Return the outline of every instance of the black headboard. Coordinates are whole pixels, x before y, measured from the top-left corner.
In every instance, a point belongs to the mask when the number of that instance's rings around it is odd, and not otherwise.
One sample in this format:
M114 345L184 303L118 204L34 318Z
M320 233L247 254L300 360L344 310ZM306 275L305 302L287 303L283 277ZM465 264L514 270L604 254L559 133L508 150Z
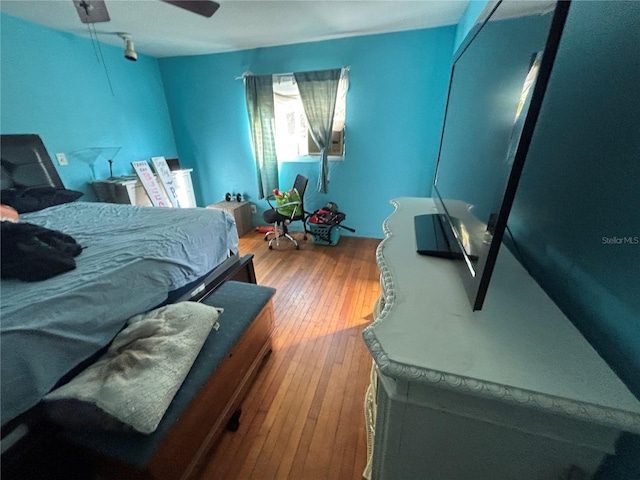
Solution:
M2 134L0 148L1 162L1 172L0 177L1 189L38 186L64 187L64 186L39 135L33 134Z

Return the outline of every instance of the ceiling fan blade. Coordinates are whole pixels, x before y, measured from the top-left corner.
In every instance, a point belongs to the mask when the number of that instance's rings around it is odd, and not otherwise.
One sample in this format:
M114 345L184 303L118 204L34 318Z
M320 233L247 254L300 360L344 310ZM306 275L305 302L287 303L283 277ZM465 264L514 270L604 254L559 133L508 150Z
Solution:
M209 0L161 0L167 3L171 4L189 11L203 16L209 18L217 11L220 6L217 2Z
M103 0L73 0L74 5L83 24L84 23L93 23L110 22L110 17Z

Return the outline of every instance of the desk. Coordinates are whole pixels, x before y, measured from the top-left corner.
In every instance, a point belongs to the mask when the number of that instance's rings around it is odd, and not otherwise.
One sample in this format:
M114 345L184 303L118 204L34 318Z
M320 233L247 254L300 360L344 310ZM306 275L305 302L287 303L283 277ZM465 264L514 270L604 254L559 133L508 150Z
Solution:
M623 431L640 433L640 403L505 247L501 248L483 308L473 313L457 269L451 260L417 255L412 217L436 211L432 199L403 198L392 201L397 210L383 223L385 238L377 250L377 261L381 274L382 295L376 308L376 320L362 334L375 363L373 379L367 397L367 418L372 439L372 479L523 480L566 478L573 465L591 476L606 455L614 453L614 443Z

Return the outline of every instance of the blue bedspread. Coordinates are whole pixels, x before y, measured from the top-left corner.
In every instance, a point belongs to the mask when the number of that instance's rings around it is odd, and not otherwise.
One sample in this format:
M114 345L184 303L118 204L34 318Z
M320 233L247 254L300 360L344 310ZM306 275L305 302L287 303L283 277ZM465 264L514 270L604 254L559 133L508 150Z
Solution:
M204 275L227 258L230 250L237 254L238 238L233 217L225 212L212 209L178 209L137 207L113 204L76 202L46 209L39 212L21 215L20 221L33 223L71 235L85 249L76 259L77 269L44 281L29 283L16 280L2 280L0 294L1 414L2 424L35 405L67 372L109 343L130 316L149 310L164 301L168 293Z

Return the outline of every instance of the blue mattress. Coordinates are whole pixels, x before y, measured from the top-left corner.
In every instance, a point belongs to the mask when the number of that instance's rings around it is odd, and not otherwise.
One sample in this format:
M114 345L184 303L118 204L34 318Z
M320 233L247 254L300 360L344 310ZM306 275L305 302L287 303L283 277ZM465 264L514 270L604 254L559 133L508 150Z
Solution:
M211 209L177 209L138 207L113 204L75 202L20 216L20 221L33 223L71 235L85 249L76 259L77 269L44 281L29 283L16 280L2 280L0 313L1 397L0 413L3 424L35 405L69 371L107 345L131 316L148 310L163 302L169 292L200 278L228 258L230 251L237 254L238 240L234 218L224 211Z

